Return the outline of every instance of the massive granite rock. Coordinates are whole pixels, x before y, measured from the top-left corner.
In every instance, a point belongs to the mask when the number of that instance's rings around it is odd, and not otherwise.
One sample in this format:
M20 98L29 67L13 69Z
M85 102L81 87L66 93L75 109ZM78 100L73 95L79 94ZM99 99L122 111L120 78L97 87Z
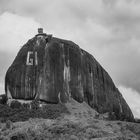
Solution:
M13 63L9 68L6 74L5 81L5 88L6 94L8 98L20 99L31 100L38 99L50 103L67 102L71 97L79 102L86 101L91 107L95 109L100 113L110 112L114 112L117 118L117 119L133 121L133 117L132 112L119 91L115 86L112 80L106 71L102 67L95 59L92 55L83 50L77 45L73 42L56 38L46 34L38 34L33 38L26 43L20 50Z

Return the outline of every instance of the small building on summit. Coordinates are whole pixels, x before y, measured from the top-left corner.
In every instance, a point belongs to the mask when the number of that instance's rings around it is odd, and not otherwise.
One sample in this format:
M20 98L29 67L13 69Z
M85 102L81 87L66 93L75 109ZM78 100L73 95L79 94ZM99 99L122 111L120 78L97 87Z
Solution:
M38 28L38 34L35 36L39 39L40 38L45 38L46 42L49 42L51 40L52 36L52 34L47 34L43 32L43 28Z

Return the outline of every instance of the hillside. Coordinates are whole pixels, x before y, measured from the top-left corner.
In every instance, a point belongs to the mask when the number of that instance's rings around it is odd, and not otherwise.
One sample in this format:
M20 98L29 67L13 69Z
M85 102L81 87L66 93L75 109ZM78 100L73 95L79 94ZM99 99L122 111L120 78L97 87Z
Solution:
M55 112L53 112L53 118L49 118L49 116L43 119L40 115L40 117L30 118L25 121L20 121L16 120L16 122L7 121L4 123L0 123L0 139L3 140L8 140L6 139L15 140L68 140L92 140L90 139L97 140L139 140L140 138L140 124L136 123L127 122L119 121L113 121L106 119L108 118L100 117L98 113L85 103L81 103L83 104L77 102L72 99L71 101L65 104L63 104L66 108L65 107L65 111L60 109L61 105L57 106L58 107L54 110L58 110L62 113L56 116L55 117ZM55 108L53 106L49 106L50 110ZM24 116L22 117L26 117L26 113L22 115ZM39 110L36 110L36 115L38 111Z

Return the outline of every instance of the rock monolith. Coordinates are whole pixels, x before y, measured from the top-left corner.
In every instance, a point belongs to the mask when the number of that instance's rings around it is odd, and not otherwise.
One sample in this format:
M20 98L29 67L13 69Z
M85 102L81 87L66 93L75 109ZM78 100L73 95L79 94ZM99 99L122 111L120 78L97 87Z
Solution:
M44 33L40 33L31 39L21 48L14 61L7 71L5 79L5 88L6 94L8 98L27 100L31 100L38 99L45 102L50 103L57 103L61 102L63 103L67 102L71 98L72 98L79 102L86 101L89 105L100 113L111 112L115 113L117 119L124 120L132 121L134 118L132 113L129 107L119 91L115 86L112 80L109 75L104 69L96 60L92 55L82 49L76 44L71 41L61 39L53 37Z

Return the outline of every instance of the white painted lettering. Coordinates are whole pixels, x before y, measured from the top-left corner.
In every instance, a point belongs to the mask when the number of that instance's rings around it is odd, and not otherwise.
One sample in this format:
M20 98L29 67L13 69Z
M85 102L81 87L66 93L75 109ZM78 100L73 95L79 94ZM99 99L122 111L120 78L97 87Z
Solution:
M33 57L33 52L29 51L27 54L26 65L35 65L33 64L38 65L38 62L37 53L36 51ZM34 61L34 59L35 59L35 60Z

